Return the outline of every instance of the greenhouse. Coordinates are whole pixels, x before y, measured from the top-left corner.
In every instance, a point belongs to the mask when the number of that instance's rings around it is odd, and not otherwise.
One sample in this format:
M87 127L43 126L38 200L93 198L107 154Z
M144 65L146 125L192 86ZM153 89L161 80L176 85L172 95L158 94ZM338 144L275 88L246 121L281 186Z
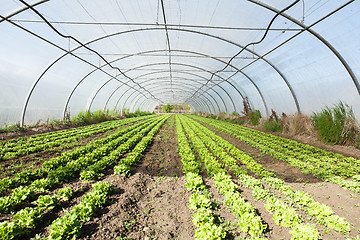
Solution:
M101 0L1 0L0 13L0 239L300 239L360 239L360 119L360 1L310 0Z

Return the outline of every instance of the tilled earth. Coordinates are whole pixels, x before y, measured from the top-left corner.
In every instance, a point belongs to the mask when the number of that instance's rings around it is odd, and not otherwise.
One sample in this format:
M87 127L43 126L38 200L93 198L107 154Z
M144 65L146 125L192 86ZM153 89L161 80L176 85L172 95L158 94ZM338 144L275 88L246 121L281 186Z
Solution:
M78 237L80 239L193 239L195 234L195 227L192 221L192 217L195 212L188 208L191 192L186 190L175 132L175 118L173 115L164 125L156 136L153 142L137 165L131 169L131 175L127 177L113 174L113 166L106 171L104 180L114 185L115 189L104 206L98 210L92 220L84 224ZM278 176L295 189L307 192L316 200L331 207L335 213L349 221L353 225L349 238L360 234L360 196L331 183L325 183L310 174L305 175L299 170L282 161L273 158L244 143L239 142L236 138L206 126L241 150L249 154L266 168L275 172ZM91 190L91 183L75 179L63 185L70 186L75 190L74 198L69 202L61 205L45 214L43 223L29 236L34 238L37 231L37 237L46 237L49 230L48 225L55 219L81 201L83 194ZM214 202L219 206L215 212L219 221L228 231L227 239L240 239L241 234L236 225L236 220L232 213L222 204L223 196L218 194L212 180L203 171L204 182L208 189L212 193ZM263 220L267 224L266 237L273 240L284 239L290 239L289 229L275 225L271 214L265 210L264 202L253 199L250 190L240 186L239 190L244 199L252 203ZM55 151L20 158L14 161L22 161L24 165L40 167L43 160L58 155L60 151ZM324 239L346 239L337 232L326 229L322 225L317 225ZM7 161L0 164L3 168L3 176L12 175L5 170L15 162ZM315 223L302 212L297 212L304 217L304 222ZM1 215L1 220L10 219L12 215ZM90 140L84 140L83 145ZM236 176L233 180L237 183Z

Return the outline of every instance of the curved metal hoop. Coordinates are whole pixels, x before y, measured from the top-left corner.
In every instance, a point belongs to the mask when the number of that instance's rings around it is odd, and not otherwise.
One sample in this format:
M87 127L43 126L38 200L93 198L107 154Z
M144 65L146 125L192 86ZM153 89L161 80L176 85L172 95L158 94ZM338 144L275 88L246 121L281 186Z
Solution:
M67 55L72 53L78 49L82 46L78 46L62 55L52 63L51 63L34 83L26 99L23 109L21 119L21 123L23 124L26 111L29 100L34 90L41 79L45 74L54 64ZM247 49L245 50L249 52L254 55L255 55L264 61L272 67L280 76L286 84L291 92L298 110L300 112L300 108L295 94L290 85L288 81L278 68L267 60L254 51ZM188 29L184 29L174 28L169 27L168 30L175 31L181 31L204 35L205 36L217 39L239 47L244 47L239 44L215 35L210 34L198 31ZM87 45L106 38L122 34L141 31L152 31L157 30L155 31L164 30L161 28L144 28L140 29L134 29L115 33L107 35L101 37L88 42L83 45Z

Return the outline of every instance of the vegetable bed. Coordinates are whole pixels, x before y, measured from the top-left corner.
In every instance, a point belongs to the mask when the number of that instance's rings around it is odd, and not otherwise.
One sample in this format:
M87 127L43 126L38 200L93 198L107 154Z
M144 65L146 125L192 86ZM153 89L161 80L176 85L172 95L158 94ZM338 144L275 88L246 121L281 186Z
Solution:
M0 239L71 239L75 237L81 239L360 239L360 160L325 151L318 148L232 124L195 116L163 115L125 119L81 128L43 134L1 142L1 161L9 164L27 156L26 169L20 166L18 170L3 175L0 181ZM39 162L34 155L49 151L56 147L57 154L42 155L43 159ZM66 148L60 147L67 144Z

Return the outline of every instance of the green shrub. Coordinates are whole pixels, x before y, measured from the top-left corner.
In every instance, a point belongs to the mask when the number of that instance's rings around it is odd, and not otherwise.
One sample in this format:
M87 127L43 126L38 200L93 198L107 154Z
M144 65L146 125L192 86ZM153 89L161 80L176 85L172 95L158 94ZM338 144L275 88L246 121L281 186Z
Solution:
M17 132L23 131L24 129L25 128L21 127L19 123L15 123L17 124L13 124L9 125L5 124L4 127L0 128L0 133L4 133Z
M64 123L63 120L56 119L52 119L52 121L51 119L47 125L51 127L63 127Z
M357 142L356 140L355 147L358 149L360 149L360 137L358 137Z
M252 110L250 111L249 111L247 116L250 122L253 126L255 126L259 124L259 121L261 117L261 114L259 110Z
M122 112L123 116L128 117L128 116L130 113L130 109L128 108L124 108Z
M115 119L121 115L115 110L110 111L108 108L105 112L101 110L97 110L93 112L88 111L90 110L85 111L81 111L77 116L72 117L71 122L72 125L81 126L89 125L90 124L97 123L110 120ZM126 117L130 117L137 116L136 114L134 116L134 113L129 113L129 110L124 109L124 114ZM147 115L142 112L140 113L142 114ZM138 116L142 116L143 115L138 115Z
M174 106L172 105L167 104L167 105L162 106L162 111L166 113L169 113L173 110Z
M114 119L120 117L121 114L116 110L115 109L110 111L109 110L108 108L105 114L107 119Z
M131 113L129 109L124 109L123 112L123 116L127 117L125 118L129 118L143 116L154 114L153 113L146 111L140 111L139 109L132 113Z
M102 110L98 110L94 111L91 115L91 122L98 122L96 123L106 121L105 115Z
M263 123L263 128L269 131L274 132L281 132L283 129L281 125L279 123L274 120L268 120Z
M340 102L331 108L327 107L318 113L314 113L311 117L314 127L318 134L320 139L326 143L333 143L337 144L350 143L355 143L358 141L359 131L359 127L354 116L352 108L346 104Z
M77 116L72 117L71 121L73 125L83 126L87 125L91 123L91 113L88 109L87 111L83 111L79 112Z

